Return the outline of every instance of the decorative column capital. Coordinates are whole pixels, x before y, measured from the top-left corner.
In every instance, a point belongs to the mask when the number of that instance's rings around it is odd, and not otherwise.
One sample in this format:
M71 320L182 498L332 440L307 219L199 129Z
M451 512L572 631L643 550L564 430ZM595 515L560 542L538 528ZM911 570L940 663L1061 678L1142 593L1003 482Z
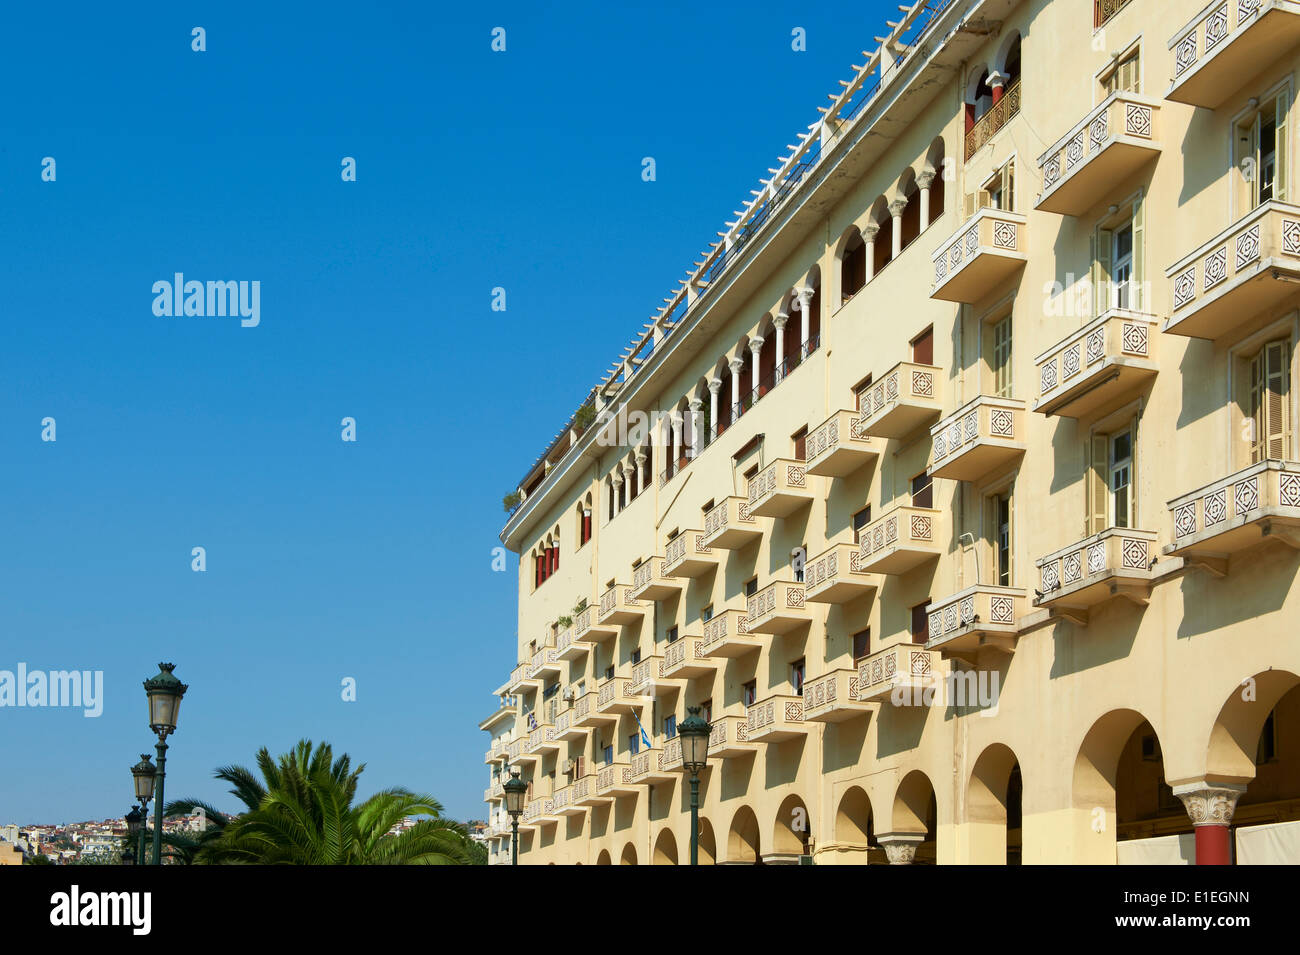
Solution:
M936 171L932 170L928 170L919 174L916 178L917 185L922 190L930 188L936 176Z
M757 357L764 343L764 338L760 336L755 336L749 340L749 347L752 354Z
M644 448L638 447L634 453L634 458L638 465L643 465L647 459L647 454Z
M816 289L811 287L798 287L793 290L801 306L800 311L806 311L816 293Z
M1246 789L1245 785L1220 783L1215 785L1200 781L1172 787L1174 794L1180 798L1194 826L1227 826L1231 824L1237 802Z
M992 71L987 78L987 85L991 88L999 88L1004 86L1009 78L1007 74L997 71Z
M773 324L778 331L783 331L789 320L790 316L788 312L779 310L773 320Z
M879 836L878 841L885 850L890 865L908 865L913 863L919 844L925 840L925 833L887 833Z
M621 486L624 480L622 472L617 466L612 471L611 476L611 480L614 486L618 487Z
M740 358L734 358L729 361L729 366L734 376L742 372L745 366L744 360Z
M708 388L712 395L716 396L719 392L723 382L718 378L712 378L707 383Z
M881 227L878 223L870 222L860 228L860 232L865 243L874 243Z
M704 404L703 399L695 398L689 402L689 410L693 413L697 414L702 411Z
M907 205L907 200L904 198L898 198L889 203L888 208L890 213L893 218L897 218L901 217Z

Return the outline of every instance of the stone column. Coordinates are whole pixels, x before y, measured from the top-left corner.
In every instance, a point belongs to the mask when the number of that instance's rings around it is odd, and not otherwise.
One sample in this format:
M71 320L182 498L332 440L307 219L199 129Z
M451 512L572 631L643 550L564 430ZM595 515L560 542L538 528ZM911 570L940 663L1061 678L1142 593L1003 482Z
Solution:
M703 421L703 400L696 398L689 401L690 427L689 455L693 458L706 446L706 440L702 439Z
M760 383L760 354L764 339L760 336L756 336L750 339L749 346L752 357L752 377L753 391L757 393Z
M732 373L732 390L733 422L734 424L735 410L740 401L740 381L744 366L744 359L736 358L730 361L729 366Z
M901 249L901 218L907 204L906 199L899 198L890 203L888 208L892 218L892 236L891 261L899 256Z
M803 287L796 290L797 298L799 303L801 316L801 340L800 345L801 349L808 348L811 331L811 304L816 291L813 287Z
M1238 799L1246 790L1246 785L1230 784L1214 784L1200 781L1174 787L1173 791L1182 801L1195 828L1196 865L1231 865L1230 826Z
M993 71L989 75L987 82L992 92L992 102L995 106L1001 100L1005 92L1005 88L1008 77L1006 74L997 71Z
M644 469L647 458L646 452L642 448L638 448L635 453L636 468L635 468L637 493L639 496L644 490Z
M920 209L920 231L925 231L930 221L930 189L936 175L935 171L927 171L920 174L917 178L917 183L919 187Z
M671 417L672 427L672 469L673 475L677 473L681 457L683 416L678 412L674 412Z
M866 226L862 227L861 232L865 247L865 279L868 283L874 276L874 244L879 231L879 225L869 222Z
M783 375L782 367L785 360L784 347L784 331L789 319L788 313L779 311L774 320L776 347L775 359L777 380Z
M887 833L879 836L878 841L885 850L890 865L909 865L913 863L919 844L925 840L925 833Z
M718 396L722 383L721 379L713 378L708 381L708 387L710 394L710 416L711 428L717 429L719 422L719 407Z

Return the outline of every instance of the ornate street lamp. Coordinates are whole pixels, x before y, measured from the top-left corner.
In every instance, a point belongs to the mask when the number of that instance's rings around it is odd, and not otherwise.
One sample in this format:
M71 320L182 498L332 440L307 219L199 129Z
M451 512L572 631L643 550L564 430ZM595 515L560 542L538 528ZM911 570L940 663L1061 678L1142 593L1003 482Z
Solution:
M150 728L159 736L156 747L157 759L157 778L154 823L152 865L161 865L165 777L166 737L176 730L177 715L181 699L188 688L173 675L174 663L159 663L160 672L143 683L148 699Z
M684 767L691 777L691 795L690 799L691 821L690 865L698 865L699 824L698 819L699 774L706 768L711 724L700 716L701 706L690 706L688 710L688 716L678 727Z
M134 781L135 796L140 805L137 814L139 824L136 833L138 842L135 865L147 865L145 844L148 816L147 807L153 796L157 771L148 754L141 754L141 761L130 768Z
M512 824L512 865L517 865L518 835L518 818L523 811L527 790L527 784L520 779L519 770L511 769L511 777L503 786L507 813L511 816Z
M128 847L122 852L123 864L134 865L138 864L136 855L138 839L142 826L142 814L139 807L133 806L131 810L126 814L125 819L128 835Z

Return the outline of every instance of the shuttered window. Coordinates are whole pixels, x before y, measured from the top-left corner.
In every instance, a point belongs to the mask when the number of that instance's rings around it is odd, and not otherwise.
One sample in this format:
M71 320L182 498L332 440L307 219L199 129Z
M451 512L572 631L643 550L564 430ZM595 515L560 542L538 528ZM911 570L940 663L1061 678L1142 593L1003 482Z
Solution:
M1135 51L1117 65L1115 69L1107 76L1103 83L1107 95L1119 91L1140 93L1140 51Z
M1012 325L1010 316L994 324L992 331L992 358L991 362L994 380L994 393L1000 397L1012 397L1012 365L1011 360L1012 338Z
M1267 459L1287 459L1290 455L1289 425L1290 341L1282 340L1267 344L1251 362L1252 463Z
M1085 478L1086 492L1085 536L1090 536L1112 527L1137 527L1137 427L1135 422L1106 434L1093 432L1087 445L1088 466Z

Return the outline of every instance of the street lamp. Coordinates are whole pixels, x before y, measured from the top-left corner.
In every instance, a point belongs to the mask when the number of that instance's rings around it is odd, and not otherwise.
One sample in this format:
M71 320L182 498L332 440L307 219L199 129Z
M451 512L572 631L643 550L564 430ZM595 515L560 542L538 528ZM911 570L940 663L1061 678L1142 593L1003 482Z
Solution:
M517 769L510 769L511 777L503 786L507 813L511 816L512 824L512 865L517 865L518 837L518 818L522 812L527 791L527 784L521 780Z
M125 817L128 835L128 846L122 853L124 864L133 865L138 864L136 858L138 837L142 826L142 814L139 807L133 806Z
M699 776L706 766L711 728L711 724L700 716L701 706L690 706L688 710L688 716L678 727L684 767L691 777L691 795L690 799L691 823L690 865L698 865L698 845L699 835L698 810Z
M163 815L165 808L164 800L166 737L176 730L177 714L181 700L188 687L173 675L174 663L159 663L160 672L143 683L148 699L150 728L159 736L156 747L157 759L157 790L155 802L153 844L154 849L152 865L161 865Z
M141 761L130 768L134 779L135 797L140 803L139 811L138 845L135 865L146 865L145 848L145 838L148 816L147 807L152 798L156 780L157 769L152 763L149 754L141 754Z

